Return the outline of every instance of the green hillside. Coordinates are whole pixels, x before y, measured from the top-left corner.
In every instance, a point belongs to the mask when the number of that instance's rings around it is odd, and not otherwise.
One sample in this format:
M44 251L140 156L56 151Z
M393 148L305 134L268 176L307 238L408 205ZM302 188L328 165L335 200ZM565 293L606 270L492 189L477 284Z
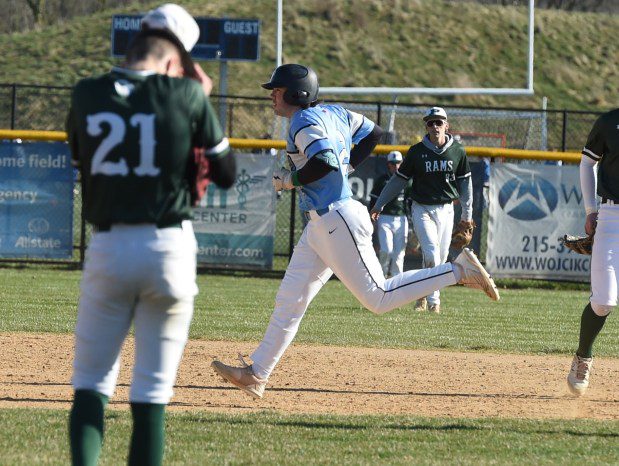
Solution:
M318 70L322 86L351 86L520 87L526 86L527 37L527 10L523 8L485 6L459 1L423 0L284 0L284 62L304 62ZM418 96L400 97L400 102L430 102L467 105L502 105L540 108L543 95L549 98L549 108L598 111L617 107L619 100L619 87L616 79L618 15L536 10L534 96L469 96L447 97ZM143 12L162 3L148 1L136 6L76 19L35 31L0 36L0 82L60 85L71 85L81 77L106 71L116 61L110 58L110 27L112 14ZM262 22L261 59L257 62L230 62L228 67L229 93L237 95L267 96L257 85L268 78L275 63L276 2L272 0L186 0L181 3L195 16L260 18ZM219 68L215 62L204 62L204 66L217 84ZM391 100L391 96L365 96L366 100Z

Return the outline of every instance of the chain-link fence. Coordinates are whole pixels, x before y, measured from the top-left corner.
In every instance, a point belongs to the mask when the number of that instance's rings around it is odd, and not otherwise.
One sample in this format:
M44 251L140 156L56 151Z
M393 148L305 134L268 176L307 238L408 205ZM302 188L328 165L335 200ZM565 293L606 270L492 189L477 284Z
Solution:
M504 108L456 107L444 106L449 116L451 127L449 131L462 137L464 145L559 151L581 151L592 125L599 113L568 111ZM55 87L8 84L0 86L0 128L28 130L63 130L71 89L67 87ZM237 138L257 138L284 139L286 133L285 120L273 116L271 99L267 98L232 96L223 97L214 95L211 100L216 108L225 97L225 128L227 136ZM369 118L388 131L390 143L407 145L418 142L425 133L422 118L424 111L434 104L398 104L375 101L340 101L344 106ZM274 268L284 270L293 246L298 239L304 226L300 215L294 205L294 193L286 192L278 199L276 211L275 254ZM75 186L75 250L74 261L81 262L83 249L88 240L89 232L82 224L80 188ZM277 157L278 163L282 163L285 154L281 150Z

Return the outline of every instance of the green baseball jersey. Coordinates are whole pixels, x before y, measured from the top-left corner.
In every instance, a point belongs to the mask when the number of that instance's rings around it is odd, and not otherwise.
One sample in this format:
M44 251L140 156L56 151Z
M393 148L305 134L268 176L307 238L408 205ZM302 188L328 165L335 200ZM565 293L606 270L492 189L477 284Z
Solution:
M82 80L74 87L66 126L74 163L80 168L83 188L83 209L86 221L96 225L123 223L154 223L160 225L169 225L191 217L190 182L187 175L189 159L193 147L204 147L208 158L227 155L229 148L211 104L197 81L183 78L174 78L150 72L139 72L116 68L110 72L99 77Z
M410 195L410 182L405 189L401 191L398 195L385 205L382 211L382 214L396 216L401 216L406 215L405 199ZM389 174L385 174L375 180L374 186L370 194L371 202L371 206L375 203L384 187L392 176Z
M619 202L619 109L615 109L600 116L595 123L589 135L582 153L599 163L598 164L597 185L597 194L602 197L610 199Z
M411 197L416 202L427 205L442 204L451 202L459 197L459 193L457 185L458 180L471 176L468 160L463 146L455 141L448 134L448 141L443 147L438 148L432 144L427 136L419 143L411 146L398 170L397 175L408 180L412 179Z

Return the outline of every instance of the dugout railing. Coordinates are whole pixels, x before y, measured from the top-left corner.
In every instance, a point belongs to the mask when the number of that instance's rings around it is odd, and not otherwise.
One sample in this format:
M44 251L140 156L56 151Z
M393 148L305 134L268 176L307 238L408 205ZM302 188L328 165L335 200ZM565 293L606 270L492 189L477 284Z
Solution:
M525 158L575 160L586 139L588 132L599 113L589 112L508 108L487 108L443 105L450 115L452 132L461 134L471 156L499 158L505 160ZM64 129L64 120L71 88L67 87L7 84L0 86L0 128L16 130L44 130L51 141L55 139L51 136ZM284 129L280 120L273 117L270 99L260 97L226 96L226 132L235 142L237 152L269 151L273 148L278 150L278 163L282 161ZM377 101L337 101L367 116L388 130L388 141L404 153L410 144L419 140L423 134L420 118L424 110L432 104L399 104ZM274 270L284 270L293 247L302 232L303 223L295 205L294 192L284 192L277 202L274 247ZM90 231L81 218L81 188L77 182L74 188L75 200L74 225L74 258L61 262L80 267ZM225 97L213 94L212 99L215 106ZM393 147L383 146L377 152L384 153ZM30 258L18 261L33 262Z

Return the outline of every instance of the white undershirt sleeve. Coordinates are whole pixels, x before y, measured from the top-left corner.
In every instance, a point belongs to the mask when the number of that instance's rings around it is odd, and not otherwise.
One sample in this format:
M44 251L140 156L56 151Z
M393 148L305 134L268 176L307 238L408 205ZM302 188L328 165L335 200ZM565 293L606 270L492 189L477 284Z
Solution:
M462 210L461 213L461 220L468 221L472 220L473 212L473 199L472 195L473 191L472 184L472 178L473 177L469 176L465 178L460 180L460 190L459 194L460 202Z
M596 193L597 167L597 162L586 155L582 155L581 161L579 167L581 188L585 210L587 215L594 212L597 212Z

